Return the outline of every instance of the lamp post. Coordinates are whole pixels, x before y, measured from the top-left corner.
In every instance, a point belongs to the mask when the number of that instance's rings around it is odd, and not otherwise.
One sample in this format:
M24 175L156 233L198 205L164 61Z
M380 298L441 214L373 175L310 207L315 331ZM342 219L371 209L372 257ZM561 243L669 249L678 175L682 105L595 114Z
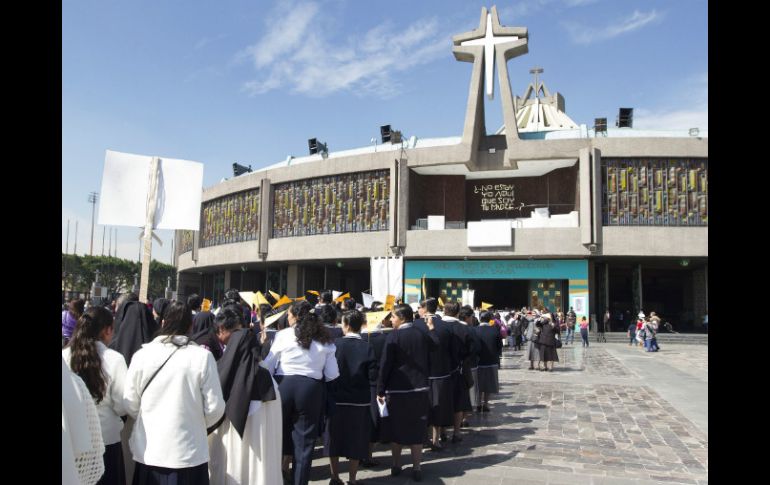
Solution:
M94 230L95 208L95 204L98 199L98 192L91 192L88 198L88 202L92 204L92 216L91 233L90 250L89 254L93 257L93 240Z

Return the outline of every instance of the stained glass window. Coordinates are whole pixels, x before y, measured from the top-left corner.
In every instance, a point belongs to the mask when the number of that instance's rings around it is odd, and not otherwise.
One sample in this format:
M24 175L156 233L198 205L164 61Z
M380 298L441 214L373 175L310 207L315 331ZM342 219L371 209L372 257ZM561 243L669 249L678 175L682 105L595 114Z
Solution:
M602 212L604 225L704 226L708 226L708 202L707 197L708 159L654 158L650 159L644 158L622 159L602 158L602 187L603 193Z
M276 185L274 189L273 219L272 238L352 232L383 231L389 229L389 202L390 170L374 171L295 181Z
M259 189L252 189L205 202L202 206L200 242L200 247L208 247L216 245L256 240L258 236L260 200Z

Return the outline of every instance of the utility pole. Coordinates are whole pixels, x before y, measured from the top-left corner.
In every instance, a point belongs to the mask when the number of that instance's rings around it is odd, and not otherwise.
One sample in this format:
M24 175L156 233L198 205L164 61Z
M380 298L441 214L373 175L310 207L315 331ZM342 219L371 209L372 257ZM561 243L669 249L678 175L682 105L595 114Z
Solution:
M73 254L77 255L77 245L78 225L78 220L76 220L75 232L74 239L74 245Z
M114 243L115 243L113 255L115 257L117 257L117 246L118 242L117 235L117 227L115 228L115 232Z
M68 247L69 235L70 221L68 218L67 225L67 230L65 248L65 254L68 254Z
M98 198L98 192L91 192L88 198L88 202L92 204L92 215L91 234L90 251L89 255L93 256L93 242L94 224L95 208L95 204Z
M103 233L102 248L102 252L101 256L104 256L105 237L106 233L106 226L103 226Z
M110 234L108 244L108 257L111 257L112 249L112 228L110 228Z

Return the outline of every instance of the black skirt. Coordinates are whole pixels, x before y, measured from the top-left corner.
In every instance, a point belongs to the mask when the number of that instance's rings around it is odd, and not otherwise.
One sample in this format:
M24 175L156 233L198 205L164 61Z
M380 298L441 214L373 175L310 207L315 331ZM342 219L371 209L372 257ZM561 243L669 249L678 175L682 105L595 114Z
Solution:
M209 485L208 463L204 463L200 465L192 467L176 469L166 468L146 465L135 461L135 467L133 479L133 485Z
M499 386L498 365L492 365L490 366L479 366L478 371L478 376L477 385L479 392L488 393L499 393Z
M373 443L379 442L383 443L386 442L381 435L381 423L382 419L379 414L379 408L377 402L377 396L376 387L371 387L370 389L371 403L369 408L370 414L370 442Z
M362 460L368 458L368 446L371 434L371 425L370 406L354 406L338 404L336 413L328 419L329 439L327 456L345 457L350 460Z
M427 435L429 403L428 391L411 392L388 394L387 404L388 412L388 417L382 419L381 426L383 438L388 441L403 445L415 445L424 443Z
M454 380L454 412L468 412L472 411L470 396L470 392L466 384L465 379L459 371L455 371L452 375L452 379Z
M548 362L550 361L557 362L559 361L557 350L554 346L541 344L539 345L540 359L541 361Z
M103 475L95 485L126 485L125 469L122 450L122 445L120 441L119 442L105 446L105 450L103 457L105 470Z
M430 379L430 408L428 424L434 426L451 426L454 421L454 380L451 374L450 376L439 379Z

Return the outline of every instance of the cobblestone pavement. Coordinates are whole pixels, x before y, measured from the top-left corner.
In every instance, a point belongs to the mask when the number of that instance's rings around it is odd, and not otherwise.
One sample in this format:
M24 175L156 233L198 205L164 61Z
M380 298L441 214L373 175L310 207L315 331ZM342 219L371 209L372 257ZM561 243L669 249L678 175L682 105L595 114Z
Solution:
M560 361L553 372L531 371L521 351L505 350L500 373L501 391L490 404L492 412L470 417L471 428L464 429L464 441L441 452L426 451L423 455L423 483L484 485L607 484L706 484L708 475L707 346L669 345L658 353L648 353L626 344L595 344L584 350L579 343L559 350ZM411 460L406 451L403 458L404 471L400 477L389 477L390 451L380 444L374 455L382 464L373 470L361 469L357 478L365 483L398 485L410 483ZM325 484L329 482L328 461L317 453L312 474L313 484ZM341 478L347 479L347 467L343 459Z

